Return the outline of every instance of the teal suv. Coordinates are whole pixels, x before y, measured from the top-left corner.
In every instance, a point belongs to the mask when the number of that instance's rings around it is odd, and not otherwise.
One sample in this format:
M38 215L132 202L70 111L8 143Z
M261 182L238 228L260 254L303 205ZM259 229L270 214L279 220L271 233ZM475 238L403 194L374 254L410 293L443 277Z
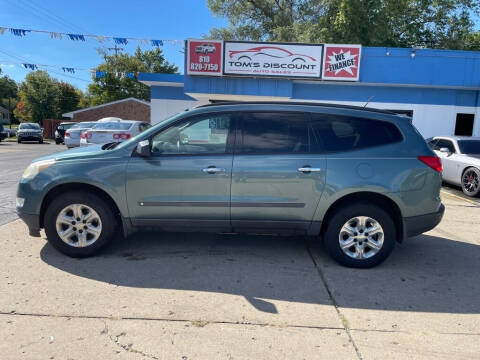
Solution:
M353 267L369 267L377 265L389 255L396 243L434 228L441 220L444 210L439 194L441 183L441 163L408 119L385 111L344 106L301 103L270 103L248 102L205 105L179 114L122 143L99 145L62 152L35 160L25 171L19 183L16 202L18 214L28 226L32 236L39 236L39 229L44 228L49 242L62 253L75 257L90 256L121 234L125 236L137 230L152 228L177 231L297 234L321 238L328 252L338 263Z

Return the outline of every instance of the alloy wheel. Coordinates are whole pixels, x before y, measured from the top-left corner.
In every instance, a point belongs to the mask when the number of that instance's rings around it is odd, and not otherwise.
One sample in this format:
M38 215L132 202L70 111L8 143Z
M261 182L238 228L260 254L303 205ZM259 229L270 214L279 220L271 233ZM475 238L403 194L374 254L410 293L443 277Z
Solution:
M474 170L468 170L463 174L462 184L465 190L469 193L473 193L477 191L480 185L480 180L477 174Z
M92 208L83 204L71 204L60 211L56 219L56 227L57 233L61 240L73 247L86 247L97 241L101 234L102 230L102 224L99 214Z
M341 229L339 235L339 243L340 247L345 254L351 258L359 260L371 258L377 254L382 248L384 241L384 231L379 222L372 218L367 216L358 216L348 220Z

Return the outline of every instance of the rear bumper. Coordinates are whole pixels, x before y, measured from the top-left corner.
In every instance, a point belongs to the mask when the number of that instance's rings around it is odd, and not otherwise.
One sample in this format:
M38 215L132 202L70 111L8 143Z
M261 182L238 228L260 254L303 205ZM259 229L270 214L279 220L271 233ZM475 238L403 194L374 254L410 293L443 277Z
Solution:
M444 214L445 208L443 204L442 204L437 212L428 214L404 218L404 223L407 237L410 237L418 235L428 231L436 227L440 222Z

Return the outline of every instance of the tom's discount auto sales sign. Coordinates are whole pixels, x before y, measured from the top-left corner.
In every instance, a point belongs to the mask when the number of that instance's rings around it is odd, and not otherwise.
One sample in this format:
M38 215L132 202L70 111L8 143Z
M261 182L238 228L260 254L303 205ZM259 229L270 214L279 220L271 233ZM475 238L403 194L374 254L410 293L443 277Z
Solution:
M322 71L322 80L329 80L359 81L361 49L361 45L351 45L329 44L324 44L324 51Z
M223 51L223 41L215 40L197 40L189 39L187 42L187 74L192 75L214 75L218 76L222 75Z

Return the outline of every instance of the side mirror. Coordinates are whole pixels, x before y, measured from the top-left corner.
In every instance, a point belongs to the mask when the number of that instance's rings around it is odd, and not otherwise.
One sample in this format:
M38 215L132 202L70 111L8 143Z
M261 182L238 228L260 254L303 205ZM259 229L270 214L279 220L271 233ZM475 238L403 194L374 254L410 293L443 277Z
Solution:
M151 151L150 140L145 140L141 141L137 144L135 152L138 153L136 154L143 157L147 157L151 156Z
M449 154L451 153L449 149L445 147L441 148L438 150L443 153Z

